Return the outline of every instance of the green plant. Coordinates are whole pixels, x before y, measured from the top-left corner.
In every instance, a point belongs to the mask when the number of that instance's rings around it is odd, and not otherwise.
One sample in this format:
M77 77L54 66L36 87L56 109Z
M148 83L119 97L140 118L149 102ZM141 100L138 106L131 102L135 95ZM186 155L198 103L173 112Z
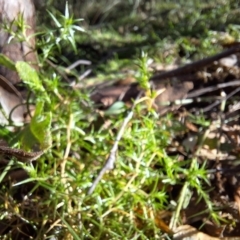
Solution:
M142 90L142 94L134 102L131 119L126 125L122 138L116 140L116 135L120 130L129 109L121 103L112 110L121 110L105 112L104 120L108 123L108 127L97 127L98 112L84 89L79 90L71 87L62 77L64 68L49 68L49 60L56 60L64 47L70 43L72 49L76 50L74 31L83 29L76 25L81 19L75 20L70 16L67 7L64 16L57 17L49 13L57 27L57 31L47 31L40 35L40 45L42 53L40 55L41 69L38 73L26 63L22 62L13 63L7 60L1 60L5 65L17 70L27 88L34 93L34 98L29 98L29 103L34 103L36 107L32 120L21 129L22 133L19 141L24 148L31 149L36 143L47 152L35 163L23 163L13 160L5 167L5 173L11 169L22 168L29 174L29 178L9 186L2 184L0 191L2 196L0 202L1 220L10 220L16 232L20 226L33 230L28 233L33 239L47 239L53 236L59 239L160 239L164 231L171 235L171 229L165 229L158 224L161 219L161 212L173 211L173 216L170 225L173 229L180 221L180 211L189 205L193 193L197 193L198 200L203 199L207 206L208 213L218 220L218 216L211 202L206 189L209 183L204 165L199 165L196 158L180 161L177 156L170 157L167 153L166 149L176 134L175 128L177 124L172 116L168 115L161 118L154 107L154 99L162 92L155 92L151 87L148 81L150 74L148 67L151 58L143 52L137 63L138 68L136 75L137 80ZM111 151L112 147L117 140L119 144L114 168L105 174L91 195L87 193L94 179L102 168ZM12 139L14 134L5 131L0 131L0 137ZM181 190L177 197L173 197L171 192L177 185ZM204 119L197 119L192 120L204 126L208 124ZM13 197L21 191L25 192L24 197L19 199ZM11 33L11 29L5 29ZM23 33L25 28L21 27ZM187 42L185 48L189 47Z

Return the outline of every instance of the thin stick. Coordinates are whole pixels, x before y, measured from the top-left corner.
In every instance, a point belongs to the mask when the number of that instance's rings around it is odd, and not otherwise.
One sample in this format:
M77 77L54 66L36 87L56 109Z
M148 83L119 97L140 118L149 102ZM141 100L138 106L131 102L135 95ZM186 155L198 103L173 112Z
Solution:
M203 112L205 112L209 111L216 106L220 104L224 101L228 100L229 98L233 96L240 91L240 87L239 87L233 91L225 97L223 97L220 99L216 101L210 105L200 110Z
M158 74L154 75L151 79L153 82L158 83L156 82L161 82L165 79L180 75L190 73L195 70L201 68L205 67L211 64L215 61L217 61L230 55L235 53L240 52L240 45L237 45L220 53L213 56L208 57L200 60L183 66L176 69Z
M44 151L28 152L27 152L23 150L9 147L0 145L0 156L14 157L19 161L26 162L30 162L38 159L42 154L43 156Z
M99 173L97 177L94 181L91 187L88 192L88 195L92 194L98 183L102 178L106 171L111 170L114 168L114 164L116 160L116 153L118 149L118 145L124 133L124 131L128 123L131 119L133 115L133 111L130 111L124 121L119 131L113 146L110 152L110 154L107 160L105 165Z
M87 194L90 195L91 195L102 178L106 171L114 169L114 164L116 160L116 155L118 148L119 141L120 141L124 133L124 131L127 125L132 118L133 116L133 110L135 106L138 99L142 96L143 92L144 91L140 91L139 95L137 97L135 102L132 107L130 112L128 114L124 120L122 125L118 133L115 141L113 146L111 150L108 158L104 166L99 173L97 177L92 184Z
M67 135L67 144L63 159L62 163L61 164L61 178L63 183L66 183L65 174L65 170L68 157L70 152L71 146L71 127L73 120L73 116L71 113L69 117L69 122L67 128L66 137Z
M85 60L79 60L75 62L65 69L65 70L67 73L71 71L69 70L71 70L75 68L79 65L91 65L92 64L91 61Z
M66 74L65 75L64 69L63 69L55 64L51 61L47 59L46 62L58 72L62 77L65 81L69 83L70 81Z
M233 86L239 86L240 84L240 80L238 79L235 80L227 83L216 84L218 85L208 87L198 90L192 92L187 95L187 98L193 98L204 94L207 93L221 89Z

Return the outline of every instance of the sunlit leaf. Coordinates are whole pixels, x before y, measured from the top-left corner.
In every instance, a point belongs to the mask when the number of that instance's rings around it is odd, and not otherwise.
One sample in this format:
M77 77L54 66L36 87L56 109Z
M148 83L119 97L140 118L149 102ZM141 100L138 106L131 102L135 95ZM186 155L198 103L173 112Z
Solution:
M17 71L20 77L23 81L23 82L29 86L29 88L33 90L34 91L44 91L44 89L38 75L37 71L31 67L28 63L20 61L19 60L16 64Z
M123 102L120 101L116 102L111 106L104 112L105 115L118 114L119 114L125 111L126 109L124 102Z
M47 113L43 111L44 106L43 102L39 102L36 107L35 113L29 125L23 130L21 138L21 142L23 146L26 150L30 150L35 148L39 148L43 150L51 146L51 133L50 131L52 116L51 112L47 112Z

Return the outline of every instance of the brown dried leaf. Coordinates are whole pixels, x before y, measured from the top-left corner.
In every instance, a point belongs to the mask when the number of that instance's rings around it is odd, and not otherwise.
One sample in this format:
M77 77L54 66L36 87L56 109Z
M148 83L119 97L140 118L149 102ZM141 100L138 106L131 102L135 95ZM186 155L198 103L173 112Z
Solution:
M220 240L220 238L212 237L202 232L200 232L195 228L191 226L187 225L183 225L179 227L173 232L175 232L174 237L173 239L176 240Z

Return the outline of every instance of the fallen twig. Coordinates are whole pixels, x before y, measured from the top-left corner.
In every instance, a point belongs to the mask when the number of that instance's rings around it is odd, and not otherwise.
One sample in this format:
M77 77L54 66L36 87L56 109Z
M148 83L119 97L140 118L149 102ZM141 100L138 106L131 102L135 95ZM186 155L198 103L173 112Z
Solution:
M213 56L208 57L200 60L183 66L176 69L158 74L154 75L150 80L156 83L158 82L162 82L165 79L175 77L179 75L190 73L197 70L207 66L211 64L215 61L217 61L228 56L238 52L240 52L240 45L237 45L220 53Z
M205 112L209 111L216 106L222 103L222 102L227 100L233 96L240 91L240 87L239 87L233 91L225 97L223 97L219 100L216 101L210 105L200 110L203 112Z
M124 120L122 125L118 133L115 141L113 146L111 150L108 158L104 166L101 170L96 178L92 184L92 185L88 191L88 195L92 194L100 180L101 180L106 171L114 169L114 164L116 160L116 155L118 148L119 141L120 141L124 133L124 131L127 125L131 119L133 115L133 111L137 101L142 95L144 93L141 90L137 97L134 104L133 105L130 112L129 112Z
M202 95L206 93L212 92L217 90L229 87L238 86L240 85L240 80L238 79L235 80L230 82L218 84L214 86L207 87L202 89L200 89L193 91L187 95L187 98L192 98Z
M65 69L65 70L68 74L70 71L71 70L75 68L79 65L91 65L92 64L91 61L85 60L79 60L75 62Z

